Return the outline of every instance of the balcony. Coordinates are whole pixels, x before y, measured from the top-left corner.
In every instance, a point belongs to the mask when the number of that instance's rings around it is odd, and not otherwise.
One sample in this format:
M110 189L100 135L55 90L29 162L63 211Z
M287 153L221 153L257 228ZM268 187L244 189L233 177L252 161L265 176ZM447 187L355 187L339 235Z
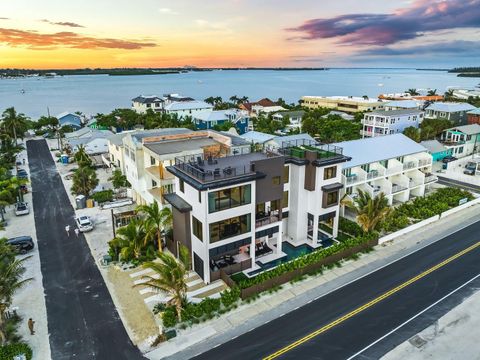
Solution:
M268 213L259 212L256 215L255 227L257 228L277 222L281 220L279 211L277 209L276 211L272 211Z
M369 137L373 137L374 135L373 131L369 130L360 130L360 134L363 136Z
M417 167L417 162L415 161L408 161L403 164L403 170L408 170L413 169Z
M361 123L365 125L375 125L375 120L371 119L373 120L362 119Z
M346 186L348 186L365 181L365 176L361 174L353 174L346 176L347 175L342 175L343 181Z
M145 167L145 171L155 178L159 180L165 180L169 179L173 180L174 178L175 177L162 166L159 165L155 166Z
M367 176L367 180L371 180L376 178L381 177L385 175L385 170L381 169L372 169L372 170L368 172Z
M395 194L400 192L403 191L407 190L408 188L399 184L393 184L392 189L392 194Z
M426 174L425 177L424 182L425 184L434 182L438 181L438 180L437 176L436 176L432 174Z
M432 159L422 159L420 160L419 161L419 162L418 166L421 167L428 166L432 164Z

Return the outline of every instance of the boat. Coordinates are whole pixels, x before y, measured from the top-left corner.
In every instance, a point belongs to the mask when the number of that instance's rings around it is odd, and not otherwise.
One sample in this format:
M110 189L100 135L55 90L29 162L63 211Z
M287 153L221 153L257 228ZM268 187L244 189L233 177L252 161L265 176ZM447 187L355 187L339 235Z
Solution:
M23 89L21 89L20 92L21 94L25 94L25 90Z

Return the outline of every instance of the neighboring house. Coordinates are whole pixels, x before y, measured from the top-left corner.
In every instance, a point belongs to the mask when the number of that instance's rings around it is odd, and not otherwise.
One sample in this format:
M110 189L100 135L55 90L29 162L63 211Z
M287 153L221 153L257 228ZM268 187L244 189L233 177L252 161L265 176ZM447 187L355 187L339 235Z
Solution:
M274 102L267 98L264 98L260 100L255 102L248 102L240 104L239 107L241 109L247 111L250 116L255 117L262 113L268 113L281 111L285 109Z
M207 110L199 113L193 116L193 122L198 130L213 129L216 125L220 126L229 121L233 123L238 130L238 134L243 134L248 131L249 123L250 119L246 111L241 110L237 109L230 109L226 110Z
M437 140L427 140L425 141L420 142L421 145L425 147L432 156L434 162L442 161L444 157L451 156L453 150L448 148L441 143Z
M331 111L327 114L322 116L322 118L327 118L330 116L340 116L342 119L350 121L354 120L355 118L354 116L346 113L345 112L337 111L333 110L335 111Z
M467 123L470 124L480 124L480 108L478 108L467 112Z
M444 130L440 137L440 140L447 148L452 150L452 155L456 157L463 157L471 155L475 152L477 152L480 145L480 124L471 124L456 127Z
M408 99L410 100L400 100L390 101L384 104L384 110L388 111L395 110L399 110L412 109L421 110L424 104L424 101L417 100L413 99Z
M406 100L416 100L424 102L429 102L442 101L444 97L441 95L426 95L426 92L423 94L412 96L411 94L407 93L384 94L379 95L378 99L385 100L392 100L396 101L397 100L401 101Z
M277 136L265 142L264 144L267 149L279 149L285 147L291 146L295 144L295 146L310 145L317 142L310 135L306 133L298 134L283 136Z
M437 102L428 106L425 110L425 118L436 119L446 119L452 121L456 125L463 125L467 124L467 112L476 109L475 107L467 103L441 102Z
M177 114L179 118L184 118L188 116L193 117L198 116L201 112L208 111L213 111L213 106L203 101L191 100L189 101L181 101L173 102L166 104L164 109L167 114Z
M204 156L183 157L175 159L175 164L167 168L175 177L176 193L165 195L165 200L173 206L173 242L166 243L170 250L177 255L179 244L184 244L190 251L193 269L207 284L221 279L220 268L226 275L242 271L248 276L268 270L289 259L288 255L296 250L311 251L316 248L327 247L334 243L338 232L341 164L349 159L342 155L341 149L333 146L323 147L306 145L286 147L279 153L274 151L246 153L235 156L209 158Z
M284 111L276 113L272 116L272 119L282 122L286 119L288 119L290 123L286 126L287 130L301 130L302 123L302 119L305 113L305 111L301 110L297 111Z
M334 109L348 113L353 113L357 112L370 111L382 108L384 104L381 100L366 97L340 96L302 96L300 100L301 105L307 108L313 109L324 108Z
M150 204L156 201L160 204L164 204L163 195L174 191L173 176L165 170L167 166L174 165L176 157L183 156L193 156L191 157L210 155L226 155L250 150L249 144L240 140L212 130L202 131L194 131L182 128L176 129L157 129L145 131L131 132L122 139L125 174L132 187L132 198L139 204Z
M74 153L80 146L84 147L87 154L94 155L108 153L109 149L108 142L107 138L114 134L108 130L101 130L91 129L86 127L76 131L72 132L65 135L65 139Z
M456 99L469 100L467 99L474 97L472 98L480 97L480 90L478 89L452 89L453 91L453 97L458 98Z
M361 120L363 127L360 133L363 137L375 137L398 133L402 133L407 127L413 127L418 128L420 123L423 121L424 114L425 113L417 109L404 109L400 110L392 110L390 111L378 110L371 112L365 114L363 119Z
M81 116L78 115L73 113L68 112L64 112L64 113L59 114L56 116L58 120L61 127L65 126L69 126L76 130L80 129L82 126L82 120Z
M426 190L433 182L437 181L437 177L432 174L432 157L426 148L402 134L389 135L337 143L333 145L343 148L344 155L351 157L351 161L344 164L342 172L342 182L345 187L342 195L346 194L352 201L356 198L360 189L374 197L383 192L387 198L390 205L405 202L414 197L423 196Z
M158 96L152 95L141 95L132 99L132 109L138 113L142 114L146 113L150 109L157 112L161 112L163 108L164 100Z
M133 131L125 131L123 132L114 134L108 137L107 136L109 150L108 155L108 159L110 163L110 167L113 167L121 170L122 174L125 174L124 156L123 143L123 138Z
M275 135L269 134L256 131L249 131L244 134L243 133L240 137L252 144L256 144L263 145L268 141L273 139L277 136Z

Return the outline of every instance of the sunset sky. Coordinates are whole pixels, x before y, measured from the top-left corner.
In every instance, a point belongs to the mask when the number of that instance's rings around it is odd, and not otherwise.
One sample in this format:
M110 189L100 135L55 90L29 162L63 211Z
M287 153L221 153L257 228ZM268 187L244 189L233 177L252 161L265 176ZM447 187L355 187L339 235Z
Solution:
M162 67L192 65L209 67L224 66L289 66L294 67L333 66L418 66L445 67L469 65L479 65L480 49L480 0L413 0L407 1L361 0L179 0L173 1L151 0L84 0L75 2L60 0L17 0L0 2L0 67L41 68L126 67Z

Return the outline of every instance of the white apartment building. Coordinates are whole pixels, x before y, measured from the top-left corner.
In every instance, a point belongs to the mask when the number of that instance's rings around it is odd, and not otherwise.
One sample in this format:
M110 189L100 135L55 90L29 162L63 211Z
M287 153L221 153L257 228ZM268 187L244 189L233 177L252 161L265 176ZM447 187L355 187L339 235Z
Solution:
M401 109L399 110L394 110L388 111L378 110L371 112L365 114L362 120L363 129L360 132L363 138L370 137L374 137L388 135L397 133L401 133L408 127L413 127L418 128L424 117L424 113L417 109Z
M341 173L341 163L350 159L342 155L340 148L332 146L317 147L314 143L298 142L288 144L279 150L251 153L248 148L234 156L215 157L205 156L191 156L176 158L175 164L167 168L175 177L176 193L167 194L164 199L172 205L174 227L173 242L166 245L177 255L179 244L183 244L191 251L193 268L206 283L220 279L220 269L230 274L242 271L249 277L292 259L294 250L308 252L318 247L331 245L338 232L339 196Z
M391 135L343 142L334 144L334 145L342 147L345 155L351 157L350 161L344 164L342 172L342 182L344 186L341 195L347 194L352 200L356 198L359 188L373 197L383 192L391 204L405 202L414 197L423 196L431 184L437 181L437 177L432 174L432 156L428 152L426 148L402 134Z

